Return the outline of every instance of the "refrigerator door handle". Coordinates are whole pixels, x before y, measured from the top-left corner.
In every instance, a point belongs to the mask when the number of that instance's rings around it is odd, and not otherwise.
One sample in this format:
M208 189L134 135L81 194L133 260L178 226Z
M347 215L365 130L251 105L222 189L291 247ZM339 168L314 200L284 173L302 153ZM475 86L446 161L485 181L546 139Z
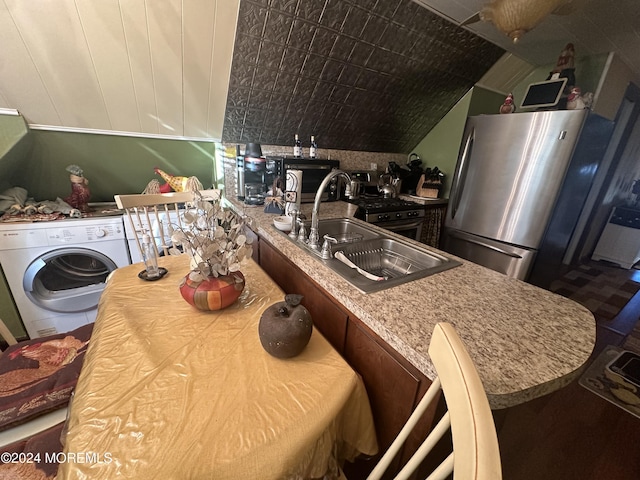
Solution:
M454 193L454 197L452 200L451 219L455 218L460 202L463 191L468 166L467 162L470 157L475 137L475 129L472 129L466 139L464 148L462 152L458 170L455 174L456 181L452 188L452 192Z
M495 246L488 243L483 242L479 240L470 238L466 235L462 235L458 234L454 231L450 231L449 235L463 240L469 243L477 244L478 245L492 250L510 257L519 259L523 258L523 257L513 252L508 251Z

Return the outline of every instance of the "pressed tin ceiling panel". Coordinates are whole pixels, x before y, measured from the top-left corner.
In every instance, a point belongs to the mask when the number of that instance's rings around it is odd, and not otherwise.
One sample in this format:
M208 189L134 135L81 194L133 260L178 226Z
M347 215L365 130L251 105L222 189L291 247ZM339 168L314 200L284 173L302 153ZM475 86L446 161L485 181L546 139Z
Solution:
M231 143L259 142L264 144L290 145L296 132L306 143L311 135L315 135L320 146L325 148L408 153L503 54L503 50L408 0L241 0L222 140Z

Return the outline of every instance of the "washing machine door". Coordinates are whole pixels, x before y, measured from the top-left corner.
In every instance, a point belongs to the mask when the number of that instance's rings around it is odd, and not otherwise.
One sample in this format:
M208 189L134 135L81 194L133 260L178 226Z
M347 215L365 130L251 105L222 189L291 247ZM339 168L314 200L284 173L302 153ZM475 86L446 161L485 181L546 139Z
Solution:
M62 248L45 253L33 261L26 270L23 279L23 287L28 298L38 306L47 310L66 313L87 311L96 308L108 275L117 268L116 264L102 253L86 248Z

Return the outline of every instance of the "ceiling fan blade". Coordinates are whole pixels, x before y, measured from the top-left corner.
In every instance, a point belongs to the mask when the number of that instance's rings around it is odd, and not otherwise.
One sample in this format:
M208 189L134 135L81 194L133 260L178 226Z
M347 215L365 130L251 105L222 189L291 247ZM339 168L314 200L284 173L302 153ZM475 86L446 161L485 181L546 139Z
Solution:
M459 26L464 26L472 24L481 21L480 12L478 12L473 15L462 22Z

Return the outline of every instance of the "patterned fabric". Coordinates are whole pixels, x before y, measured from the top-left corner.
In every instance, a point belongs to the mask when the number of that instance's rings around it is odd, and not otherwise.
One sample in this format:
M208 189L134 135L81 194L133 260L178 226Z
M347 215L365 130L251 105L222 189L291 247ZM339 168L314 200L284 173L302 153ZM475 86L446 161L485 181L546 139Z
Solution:
M427 208L425 214L425 218L421 235L421 242L439 249L440 247L441 234L447 207L443 206Z
M10 480L16 479L25 480L42 480L55 479L60 461L64 458L62 453L63 446L60 440L65 423L63 422L29 438L0 448L1 455L0 464L0 478Z
M29 420L34 417L63 406L68 402L79 375L86 350L93 328L93 324L89 324L70 332L27 341L10 347L0 355L0 430L6 429Z

